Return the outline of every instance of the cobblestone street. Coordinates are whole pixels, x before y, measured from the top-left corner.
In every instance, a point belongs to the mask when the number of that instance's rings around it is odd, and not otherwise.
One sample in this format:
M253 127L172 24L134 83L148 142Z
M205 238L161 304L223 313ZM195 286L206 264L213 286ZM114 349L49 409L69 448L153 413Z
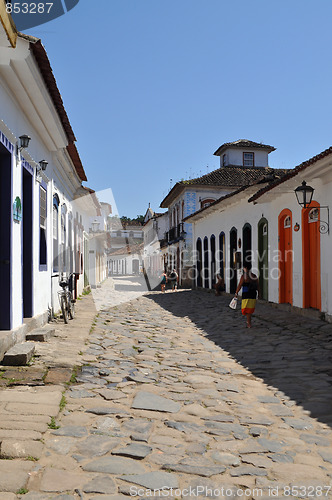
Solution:
M122 278L108 281L93 293L98 312L81 356L82 369L65 393L66 404L55 422L59 428L49 429L43 435L44 447L39 460L27 468L29 479L24 497L30 500L59 499L113 499L158 497L157 489L164 489L160 496L264 499L271 498L332 498L330 490L332 470L331 389L332 325L259 303L251 331L247 329L239 311L233 311L228 307L229 297L196 291L182 290L176 293L145 292L145 284L134 278ZM14 493L1 493L0 499L13 499L21 496Z

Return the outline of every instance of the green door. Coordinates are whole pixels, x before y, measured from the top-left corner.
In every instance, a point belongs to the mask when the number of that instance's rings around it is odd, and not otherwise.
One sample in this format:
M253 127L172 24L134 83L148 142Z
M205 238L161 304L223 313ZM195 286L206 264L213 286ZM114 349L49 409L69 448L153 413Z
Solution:
M262 299L268 300L268 275L269 271L268 266L268 221L263 217L258 224L258 258L259 278L260 290Z

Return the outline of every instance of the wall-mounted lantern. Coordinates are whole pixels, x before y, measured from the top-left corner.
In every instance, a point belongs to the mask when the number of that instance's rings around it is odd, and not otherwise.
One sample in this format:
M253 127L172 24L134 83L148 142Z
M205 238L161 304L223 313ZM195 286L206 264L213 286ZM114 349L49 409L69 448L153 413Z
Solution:
M303 208L307 208L310 204L311 203L314 191L314 187L313 189L312 187L307 185L305 181L303 181L300 187L299 185L295 190L296 197L298 202Z
M319 232L322 234L329 234L329 206L320 206L318 207L313 207L311 210L315 212L315 217L311 217L311 215L309 212L308 216L311 222L319 222ZM306 184L306 181L303 181L302 184L295 189L296 198L300 206L304 208L310 207L314 191L314 188ZM327 211L327 221L320 220L321 210L324 209Z

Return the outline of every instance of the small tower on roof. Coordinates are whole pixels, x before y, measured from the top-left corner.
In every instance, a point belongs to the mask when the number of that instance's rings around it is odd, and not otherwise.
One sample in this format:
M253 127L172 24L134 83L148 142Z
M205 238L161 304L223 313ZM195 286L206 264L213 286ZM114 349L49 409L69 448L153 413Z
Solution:
M232 166L252 168L264 168L268 167L268 154L276 149L272 146L244 139L240 139L236 141L222 144L213 154L220 157L220 167L232 167Z

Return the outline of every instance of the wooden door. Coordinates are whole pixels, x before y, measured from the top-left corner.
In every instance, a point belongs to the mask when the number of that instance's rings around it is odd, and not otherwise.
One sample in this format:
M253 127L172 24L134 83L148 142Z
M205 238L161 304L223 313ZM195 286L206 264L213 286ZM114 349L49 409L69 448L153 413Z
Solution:
M279 302L292 304L293 300L292 285L293 259L292 236L292 212L288 209L284 209L279 216Z
M320 251L319 212L320 214L319 205L317 202L312 202L310 207L302 210L302 239L303 271L303 307L308 308L321 309L321 283L320 274L321 270L320 255Z

